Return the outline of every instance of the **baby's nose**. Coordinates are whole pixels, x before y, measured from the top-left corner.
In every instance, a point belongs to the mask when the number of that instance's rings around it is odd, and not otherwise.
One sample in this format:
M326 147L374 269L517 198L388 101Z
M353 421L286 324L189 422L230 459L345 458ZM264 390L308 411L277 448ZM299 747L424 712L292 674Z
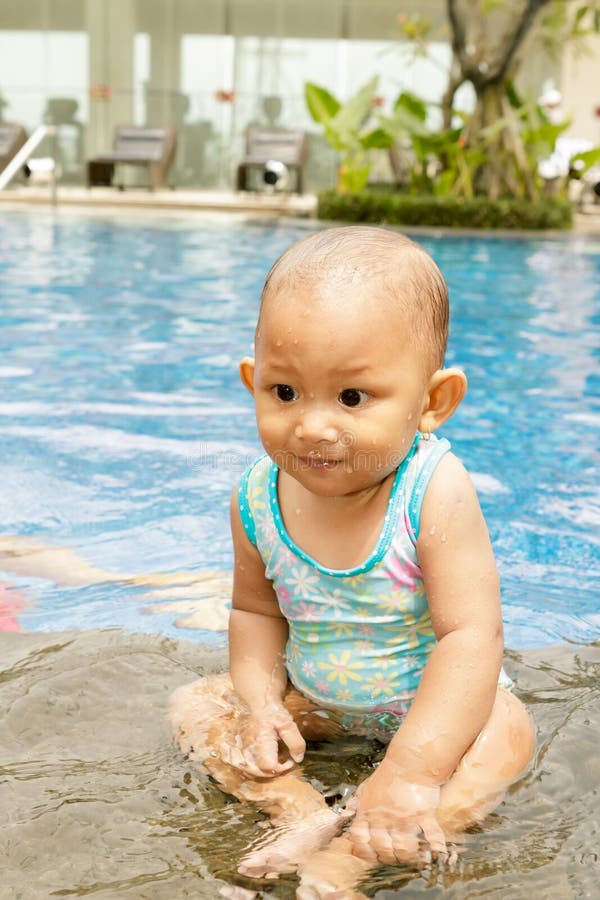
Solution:
M330 443L337 443L339 430L324 411L316 410L303 410L298 422L295 427L295 436L300 439L316 443L322 441Z

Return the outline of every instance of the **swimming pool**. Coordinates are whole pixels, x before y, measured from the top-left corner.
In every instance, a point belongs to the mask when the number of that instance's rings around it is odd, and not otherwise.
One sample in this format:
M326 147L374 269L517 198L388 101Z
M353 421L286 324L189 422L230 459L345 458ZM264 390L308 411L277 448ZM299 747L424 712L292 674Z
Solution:
M246 464L259 452L251 403L237 379L237 361L250 351L261 283L274 257L316 223L253 221L230 217L88 216L63 213L3 213L0 219L1 449L0 531L72 547L95 564L115 572L231 569L227 506L231 489ZM417 239L432 253L450 283L452 321L448 363L463 365L471 383L467 399L443 431L475 478L502 575L506 645L519 648L600 638L600 599L598 595L598 346L596 336L600 279L600 241L587 237L517 238L417 235ZM3 589L15 626L31 632L110 627L206 640L208 633L185 627L186 595L159 603L143 589L117 583L63 588L48 580L7 573Z
M236 377L237 360L250 349L260 284L272 258L315 223L248 222L229 217L168 218L84 216L61 210L56 218L46 213L0 215L1 427L0 549L4 533L73 548L97 566L117 573L229 569L231 561L227 508L231 486L258 449L251 405ZM537 760L492 816L467 835L457 868L419 870L400 867L378 869L363 889L376 900L399 896L569 899L597 894L599 818L600 643L600 601L597 594L597 376L595 367L600 241L578 238L419 237L447 273L454 302L449 361L463 364L471 380L467 401L445 430L477 481L501 569L507 646L506 665L535 721L538 738ZM251 805L232 803L171 746L164 705L174 687L227 664L223 635L188 627L190 609L206 610L205 601L182 593L159 600L132 584L91 582L88 587L63 587L9 568L0 583L0 804L7 820L0 834L4 897L92 896L97 900L220 896L223 889L258 887L235 873L236 861L257 837L257 813ZM308 750L305 772L334 795L360 779L376 757L374 746L325 742ZM294 875L268 886L268 896L289 900L295 896Z

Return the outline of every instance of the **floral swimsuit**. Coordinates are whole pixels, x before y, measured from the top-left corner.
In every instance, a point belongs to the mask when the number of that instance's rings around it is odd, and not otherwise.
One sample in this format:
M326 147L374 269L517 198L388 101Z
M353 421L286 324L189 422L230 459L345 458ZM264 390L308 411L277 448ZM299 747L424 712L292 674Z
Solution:
M247 535L265 561L266 577L272 581L282 613L290 624L286 652L286 667L291 684L319 706L319 714L336 721L353 734L366 734L389 742L413 699L435 639L416 550L422 500L434 470L450 446L447 440L418 436L396 473L382 529L374 550L362 564L346 570L328 569L303 551L288 535L280 510L277 489L279 468L266 456L260 458L243 474L238 494L240 514Z

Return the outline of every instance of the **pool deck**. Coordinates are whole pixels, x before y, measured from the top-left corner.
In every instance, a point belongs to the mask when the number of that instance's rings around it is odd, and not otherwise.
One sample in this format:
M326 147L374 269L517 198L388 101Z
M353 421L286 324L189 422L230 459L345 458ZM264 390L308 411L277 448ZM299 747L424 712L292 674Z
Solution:
M80 207L100 209L156 209L174 211L194 211L229 212L315 218L317 201L314 194L301 195L297 194L185 190L180 189L155 191L140 189L129 189L121 191L113 188L86 188L59 185L57 192L57 206L62 207ZM0 210L4 204L16 205L48 205L52 202L49 187L18 186L0 193Z
M87 188L59 185L57 192L57 204L59 208L76 208L103 211L152 209L171 214L181 212L227 212L254 216L258 215L312 219L316 217L317 199L314 194L257 193L252 192L181 190L151 191L140 189L129 189L123 192L113 188ZM51 194L48 186L15 186L0 193L0 208L25 208L34 206L51 207ZM600 203L588 203L583 210L575 214L572 233L596 236L600 237ZM427 228L428 231L441 232L440 228Z

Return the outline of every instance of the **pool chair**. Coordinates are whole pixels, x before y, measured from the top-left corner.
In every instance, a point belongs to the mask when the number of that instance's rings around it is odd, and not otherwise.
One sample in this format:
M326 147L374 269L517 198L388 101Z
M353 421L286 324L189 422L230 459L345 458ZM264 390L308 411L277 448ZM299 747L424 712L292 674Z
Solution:
M299 130L289 130L273 127L249 126L246 132L246 143L245 154L237 168L237 190L251 190L249 176L251 172L258 172L260 181L266 188L282 190L288 183L288 173L295 173L295 189L300 195L303 191L303 171L308 151L306 132Z
M173 162L176 150L177 140L175 128L170 127L152 127L120 126L115 129L112 151L100 154L87 161L87 187L100 186L112 186L116 165L124 165L142 167L147 170L149 178L149 186L151 190L168 187L168 174ZM117 184L120 190L124 189L124 184Z
M25 129L20 124L0 123L0 173L2 173L16 154L26 142L27 136Z

